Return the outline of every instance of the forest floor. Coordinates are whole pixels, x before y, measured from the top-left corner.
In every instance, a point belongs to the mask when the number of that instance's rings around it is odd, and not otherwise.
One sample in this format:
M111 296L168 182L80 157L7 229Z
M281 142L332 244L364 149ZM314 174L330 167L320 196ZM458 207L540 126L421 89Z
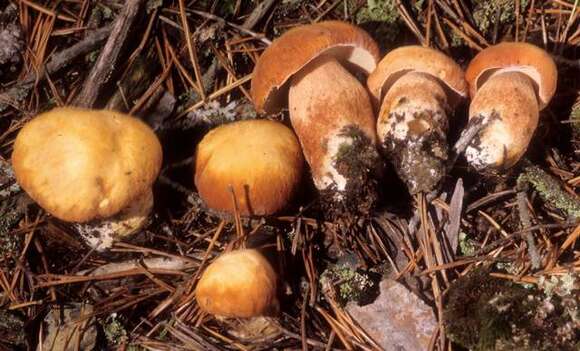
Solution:
M0 350L51 349L45 342L53 330L71 334L66 350L223 350L318 349L375 350L382 344L381 330L407 346L405 338L426 338L429 350L579 349L580 341L579 291L580 287L580 203L576 193L580 180L580 3L573 0L261 0L10 0L0 2ZM382 54L402 45L423 45L440 49L464 67L482 49L503 41L526 41L548 50L558 66L558 91L549 106L541 112L540 123L524 159L503 174L478 174L460 158L435 197L410 196L391 170L380 185L384 193L374 214L356 233L340 233L340 223L324 222L312 184L307 182L293 207L277 216L248 220L219 218L206 211L194 188L192 159L196 144L210 128L236 120L258 117L251 103L250 83L257 58L271 41L295 26L334 19L361 25L378 43ZM71 225L45 214L17 185L10 164L13 141L22 126L40 112L65 104L114 109L136 115L154 128L164 148L164 165L154 189L155 211L146 230L102 253L86 247ZM279 316L249 321L217 318L201 313L192 294L202 270L225 250L240 247L257 231L276 239L276 268L282 280ZM468 102L463 102L451 117L449 143L454 144L467 122ZM396 313L372 300L390 290L381 281L396 284L389 301L398 301L406 322L398 324ZM425 336L415 329L420 313L433 326ZM365 316L374 321L378 313L380 325L366 328ZM288 123L288 112L268 117ZM77 323L53 325L51 319ZM356 300L372 309L359 309Z

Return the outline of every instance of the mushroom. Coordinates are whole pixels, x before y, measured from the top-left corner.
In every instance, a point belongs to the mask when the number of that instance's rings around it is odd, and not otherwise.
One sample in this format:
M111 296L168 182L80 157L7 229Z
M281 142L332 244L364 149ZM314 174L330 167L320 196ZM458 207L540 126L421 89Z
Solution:
M495 170L506 169L514 165L524 154L538 124L539 111L547 106L555 92L557 85L557 68L549 53L531 44L506 42L487 48L479 53L470 63L466 71L466 78L469 84L472 100L469 110L470 123L479 119L483 127L467 146L465 153L468 163L478 170L490 169Z
M368 78L367 85L377 107L381 104L377 126L377 132L382 151L392 161L398 175L406 184L410 193L429 192L437 186L445 175L448 155L447 133L448 129L448 114L460 99L468 95L467 85L462 69L453 60L437 50L418 46L405 46L389 52L379 63L377 67Z
M198 304L202 310L208 313L223 317L236 318L246 318L265 315L271 315L277 313L279 308L277 297L277 275L268 261L257 249L243 249L222 254L205 269L197 285L195 293Z
M51 215L63 221L76 223L79 232L91 247L102 250L111 246L114 239L124 237L136 232L144 225L153 205L152 185L158 174L162 161L162 149L157 137L148 126L136 118L112 111L66 107L54 109L36 116L21 129L16 138L12 155L12 161L17 181L29 196Z
M240 215L270 215L284 208L291 200L301 180L304 162L299 143L291 129L278 122L266 120L245 120L222 125L209 132L198 145L195 160L195 184L201 197L208 207L219 212L234 214L234 197Z
M330 203L340 203L357 210L367 208L376 198L373 184L381 165L376 146L373 109L367 92L362 84L349 71L369 74L375 67L379 57L378 47L371 37L361 29L345 22L329 21L293 28L274 41L261 55L254 69L251 90L252 98L258 113L275 113L285 106L287 97L291 123L300 141L306 160L310 166L315 186Z

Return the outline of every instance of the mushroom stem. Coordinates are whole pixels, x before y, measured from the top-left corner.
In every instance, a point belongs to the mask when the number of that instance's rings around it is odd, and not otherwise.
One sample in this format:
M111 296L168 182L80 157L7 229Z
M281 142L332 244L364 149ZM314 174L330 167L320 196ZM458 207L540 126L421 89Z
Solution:
M292 78L289 94L290 119L302 146L305 157L311 168L315 186L321 191L330 191L332 200L345 203L353 201L357 209L361 201L374 202L373 190L369 188L375 177L374 172L380 170L379 156L376 147L376 138L372 106L367 91L359 81L354 77L334 58L327 56L321 56L313 61Z
M125 238L139 231L146 225L154 203L154 198L152 190L148 190L142 195L135 199L125 208L116 215L112 217L93 221L86 223L77 223L74 225L87 245L99 251L110 248L115 240Z
M379 142L383 150L392 161L399 176L407 185L411 194L422 191L427 192L431 190L439 183L446 173L446 162L448 155L448 148L446 136L448 128L447 110L449 109L446 92L441 86L436 78L428 74L417 72L411 72L404 75L396 81L388 91L383 100L380 111L377 127Z
M470 143L465 152L467 161L475 168L479 170L489 167L497 169L506 169L515 164L525 152L537 126L539 117L539 107L533 83L526 74L513 71L499 71L493 74L479 89L475 95L470 106L469 119L477 117L489 119L489 122Z

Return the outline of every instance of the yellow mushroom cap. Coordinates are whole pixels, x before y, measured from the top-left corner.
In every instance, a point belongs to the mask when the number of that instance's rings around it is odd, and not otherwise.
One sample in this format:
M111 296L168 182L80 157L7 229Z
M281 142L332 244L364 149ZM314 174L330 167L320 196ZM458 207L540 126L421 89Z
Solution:
M247 318L262 315L267 315L276 313L278 309L277 290L277 277L275 271L265 257L258 250L247 249L229 252L220 256L206 268L197 285L196 292L196 299L201 309L205 312L224 317L230 317Z
M103 110L94 110L67 107L54 109L36 116L22 128L15 140L12 161L17 181L30 197L49 213L62 220L72 222L83 222L110 217L118 213L144 194L149 191L159 172L162 161L162 148L155 134L146 124L135 118L118 112Z
M301 180L304 161L300 145L294 133L282 123L266 120L246 120L220 126L209 132L198 145L195 163L195 184L201 197L210 208L220 212L234 213L233 190L235 195L239 213L243 215L269 215L283 209L290 201Z

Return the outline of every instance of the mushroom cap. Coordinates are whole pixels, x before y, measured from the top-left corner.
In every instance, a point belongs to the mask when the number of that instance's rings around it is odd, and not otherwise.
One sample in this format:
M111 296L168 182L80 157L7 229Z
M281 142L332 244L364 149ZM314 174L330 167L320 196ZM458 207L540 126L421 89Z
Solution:
M463 70L457 63L440 51L430 48L415 45L401 47L391 51L379 62L376 68L368 77L367 84L369 90L374 100L375 106L379 106L381 99L399 77L408 72L412 71L429 74L437 78L447 86L451 90L461 97L467 97L468 93L468 89Z
M195 184L201 197L209 207L220 212L234 213L233 197L231 192L233 188L240 215L267 215L275 213L285 207L290 201L301 180L304 161L300 145L294 133L282 123L266 120L246 120L219 126L208 133L197 146L195 165Z
M222 254L205 269L196 287L196 297L198 304L203 311L219 316L236 318L245 318L276 313L278 309L277 290L277 275L268 261L259 251L252 249L244 249Z
M263 52L255 66L251 86L251 93L254 104L258 112L274 113L283 107L283 102L286 97L287 83L292 76L314 59L322 55L328 55L334 57L347 67L361 70L368 74L374 70L379 59L379 49L374 40L362 29L346 22L338 21L326 21L309 25L299 26L288 31L278 38Z
M66 107L57 108L39 115L26 124L16 137L12 158L16 179L29 196L48 212L61 220L72 222L83 222L110 217L118 213L151 188L160 170L162 159L162 149L159 141L153 131L142 121L121 113L105 110L94 110Z
M557 68L555 63L549 54L544 50L532 44L519 42L504 42L487 48L476 55L470 63L466 71L466 79L470 87L470 93L473 98L477 90L497 71L515 71L523 73L529 76L535 83L539 100L540 109L543 109L549 103L555 92L557 87Z

